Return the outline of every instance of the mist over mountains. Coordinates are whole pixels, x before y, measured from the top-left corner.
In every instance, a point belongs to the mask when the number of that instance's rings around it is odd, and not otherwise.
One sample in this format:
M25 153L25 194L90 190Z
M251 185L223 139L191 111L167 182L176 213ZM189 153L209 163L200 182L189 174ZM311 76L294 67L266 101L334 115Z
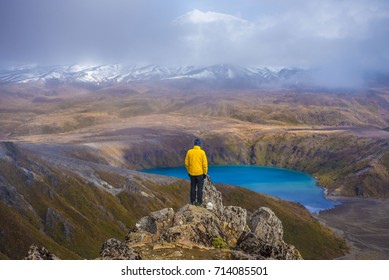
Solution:
M204 85L222 88L252 88L275 87L348 87L355 88L370 82L381 83L387 83L388 80L386 75L378 75L372 72L364 77L364 82L357 78L353 81L328 81L324 79L321 71L313 69L309 70L297 68L271 68L247 67L224 64L220 64L208 66L191 66L165 67L157 65L125 65L117 64L87 65L76 64L68 66L47 66L27 65L0 70L0 84L38 82L46 84L88 84L102 86L116 84L125 84L137 82L175 82L188 83L188 85Z
M104 84L126 83L152 81L179 81L188 80L205 82L209 84L231 87L258 87L266 85L283 83L288 84L293 84L300 83L303 79L305 71L301 69L289 68L273 69L267 68L244 67L228 65L214 65L206 67L191 66L173 67L164 67L156 65L136 65L128 66L116 64L107 64L103 65L92 66L84 65L58 66L26 66L11 68L0 72L0 83L23 83L32 82L55 83L80 83L95 84L99 85Z

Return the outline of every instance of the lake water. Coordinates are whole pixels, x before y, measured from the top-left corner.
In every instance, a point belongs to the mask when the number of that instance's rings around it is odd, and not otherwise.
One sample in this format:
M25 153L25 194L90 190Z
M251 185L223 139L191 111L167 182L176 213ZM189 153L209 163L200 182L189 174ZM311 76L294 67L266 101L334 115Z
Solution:
M305 206L308 210L314 213L334 207L338 203L325 198L324 190L318 186L316 180L306 173L280 168L256 166L226 165L218 166L210 165L208 174L210 175L212 182L218 183L222 183L240 186L261 193L269 194L289 201L298 202ZM178 178L189 179L185 167L177 167L173 168L166 168L142 170L143 172L178 177Z

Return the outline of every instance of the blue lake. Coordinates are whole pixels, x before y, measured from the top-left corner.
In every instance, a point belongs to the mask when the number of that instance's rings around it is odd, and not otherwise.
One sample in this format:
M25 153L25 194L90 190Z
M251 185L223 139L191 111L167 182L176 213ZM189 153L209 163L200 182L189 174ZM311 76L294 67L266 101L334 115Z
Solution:
M325 198L324 190L318 186L316 180L306 173L286 169L270 167L254 166L228 165L210 165L208 174L210 175L212 182L218 183L222 183L240 186L258 192L267 194L278 197L285 200L302 203L309 211L314 213L334 207L338 203ZM143 172L178 177L178 178L189 179L185 167L177 167L173 168L166 168L142 170Z

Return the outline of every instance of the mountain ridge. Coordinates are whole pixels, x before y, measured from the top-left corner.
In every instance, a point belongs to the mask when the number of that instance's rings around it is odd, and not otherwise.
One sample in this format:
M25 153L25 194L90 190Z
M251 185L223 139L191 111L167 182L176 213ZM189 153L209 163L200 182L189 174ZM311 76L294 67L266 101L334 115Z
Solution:
M16 67L0 70L0 83L21 83L38 82L46 84L55 83L80 83L100 85L125 84L137 82L182 80L186 79L205 82L218 85L226 84L226 86L247 87L254 87L268 86L274 84L281 84L292 85L300 83L305 80L304 76L307 70L296 68L272 68L246 67L223 64L219 64L208 66L193 66L165 67L151 64L149 65L127 65L115 64L87 65L75 64L68 66L45 66L31 65Z

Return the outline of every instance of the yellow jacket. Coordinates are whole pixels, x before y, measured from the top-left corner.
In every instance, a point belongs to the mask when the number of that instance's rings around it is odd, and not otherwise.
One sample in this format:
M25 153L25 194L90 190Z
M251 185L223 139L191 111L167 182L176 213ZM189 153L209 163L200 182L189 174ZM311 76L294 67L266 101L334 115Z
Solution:
M208 164L206 155L204 150L202 150L200 146L195 146L187 152L185 160L185 165L188 172L191 176L198 176L203 174L207 174L208 168Z

